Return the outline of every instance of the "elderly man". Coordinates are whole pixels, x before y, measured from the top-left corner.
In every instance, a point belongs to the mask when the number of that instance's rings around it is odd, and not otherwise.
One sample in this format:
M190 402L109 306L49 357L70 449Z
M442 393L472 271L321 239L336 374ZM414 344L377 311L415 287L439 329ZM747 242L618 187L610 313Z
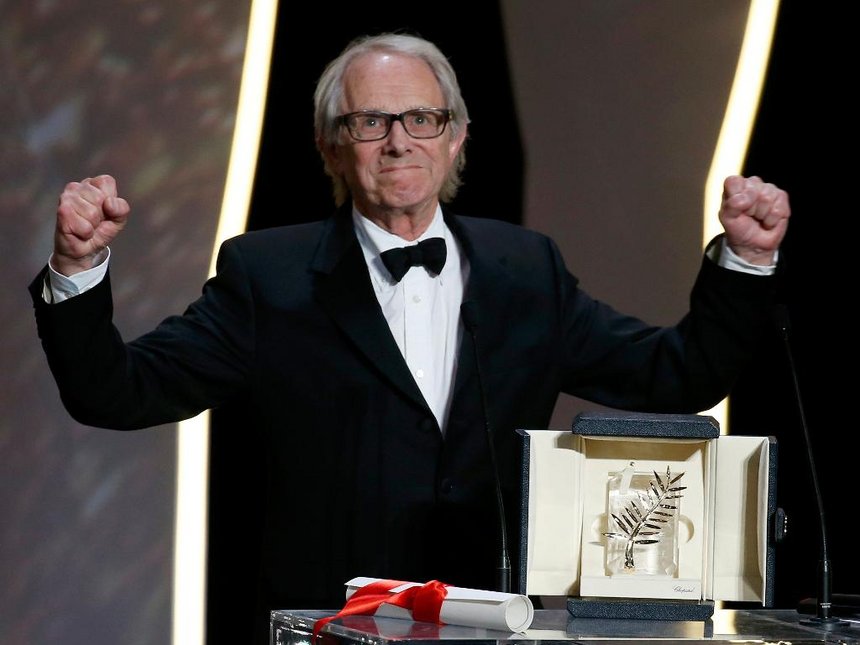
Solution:
M452 68L434 45L416 37L387 34L356 40L322 73L315 96L317 141L340 211L324 221L245 234L223 244L216 274L183 315L171 317L142 337L125 344L112 326L106 248L123 227L130 210L111 177L104 175L68 185L60 198L53 256L32 287L40 335L68 411L83 424L133 430L187 418L207 408L228 407L245 415L240 431L265 448L266 484L258 590L261 630L271 608L334 607L343 603L343 583L357 574L423 581L434 578L462 586L493 588L499 532L492 459L495 454L511 519L516 512L519 446L515 428L545 428L560 391L613 407L645 411L692 412L705 409L724 397L768 322L775 254L785 233L789 211L786 193L756 178L728 177L720 215L726 233L710 247L692 294L690 312L673 328L655 328L594 300L579 288L550 238L503 222L457 216L441 206L456 193L469 119ZM492 429L493 452L488 449L487 426Z

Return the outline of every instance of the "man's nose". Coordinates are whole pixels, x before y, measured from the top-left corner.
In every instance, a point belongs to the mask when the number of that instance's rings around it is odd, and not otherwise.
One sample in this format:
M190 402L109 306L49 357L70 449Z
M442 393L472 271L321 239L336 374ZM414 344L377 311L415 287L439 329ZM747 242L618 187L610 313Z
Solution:
M386 147L390 146L394 150L400 151L410 148L412 137L407 133L401 121L394 121L386 138Z

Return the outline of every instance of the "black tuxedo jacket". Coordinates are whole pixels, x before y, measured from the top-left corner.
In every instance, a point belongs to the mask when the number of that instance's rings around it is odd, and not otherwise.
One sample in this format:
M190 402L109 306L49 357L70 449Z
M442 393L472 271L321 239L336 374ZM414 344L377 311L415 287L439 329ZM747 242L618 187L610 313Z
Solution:
M183 315L171 317L145 336L125 344L112 324L109 279L81 296L50 306L41 299L42 273L31 286L40 336L66 408L82 424L119 429L135 429L185 419L207 408L232 409L236 436L259 447L262 488L261 594L270 608L342 605L344 582L356 574L422 581L436 578L460 586L492 588L499 539L485 426L470 335L463 335L448 426L444 437L401 356L378 305L348 212L325 221L248 233L226 242L219 253L218 271ZM461 244L471 268L464 301L472 302L478 313L477 341L514 548L520 467L517 428L545 428L561 390L608 406L642 411L693 412L710 407L725 395L767 322L774 280L724 270L705 259L690 299L690 313L673 328L656 328L619 313L580 290L552 241L543 235L497 221L445 215L448 224Z

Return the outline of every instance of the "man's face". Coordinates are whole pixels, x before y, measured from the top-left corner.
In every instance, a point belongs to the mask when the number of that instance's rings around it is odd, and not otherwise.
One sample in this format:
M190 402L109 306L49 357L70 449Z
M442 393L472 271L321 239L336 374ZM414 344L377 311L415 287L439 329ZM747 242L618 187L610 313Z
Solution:
M436 208L439 192L465 138L465 128L452 138L450 123L441 136L431 139L416 139L409 136L400 122L394 122L387 137L377 141L355 141L343 127L340 133L340 143L329 147L326 151L331 167L344 178L360 211L372 219L383 219L395 215L405 214L419 218L431 215ZM430 67L423 60L387 52L374 52L360 57L351 63L344 77L344 96L341 114L370 109L398 114L406 110L422 107L446 108L441 89Z

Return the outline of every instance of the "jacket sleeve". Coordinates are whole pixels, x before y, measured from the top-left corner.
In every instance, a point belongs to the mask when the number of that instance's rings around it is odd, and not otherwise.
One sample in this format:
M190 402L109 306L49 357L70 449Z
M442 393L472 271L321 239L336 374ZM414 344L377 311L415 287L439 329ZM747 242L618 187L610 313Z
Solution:
M769 327L778 277L758 276L725 269L705 257L691 294L689 312L674 326L658 327L618 312L582 291L564 269L559 269L559 276L563 345L562 391L600 404L620 409L669 413L693 413L710 408L727 395L741 371L755 354L756 347Z
M30 285L39 336L65 407L76 420L87 425L119 429L136 429L186 419L223 402L245 386L254 347L254 318L250 284L241 258L235 247L227 241L219 253L217 274L205 284L202 295L180 316L168 317L152 331L126 344L112 321L113 309L109 275L93 289L57 304L46 303L41 295L47 268L42 271Z

